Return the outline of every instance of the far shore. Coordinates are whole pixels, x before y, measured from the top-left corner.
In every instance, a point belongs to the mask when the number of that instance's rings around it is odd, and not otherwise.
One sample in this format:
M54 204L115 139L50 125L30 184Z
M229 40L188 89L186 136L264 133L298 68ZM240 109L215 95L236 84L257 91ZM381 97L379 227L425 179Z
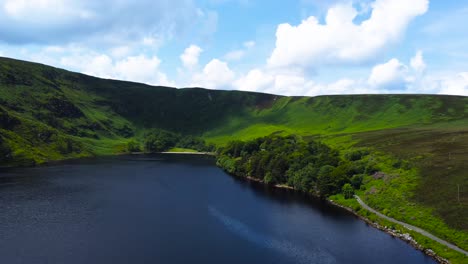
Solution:
M195 155L206 155L213 156L216 154L212 152L185 152L173 151L175 152L170 151L166 151L164 152L158 152L152 153L144 152L140 152L122 153L123 154L139 155L150 154L178 154Z
M211 152L174 152L168 151L170 152L158 152L161 154L180 154L197 155L208 155L212 156L215 154Z

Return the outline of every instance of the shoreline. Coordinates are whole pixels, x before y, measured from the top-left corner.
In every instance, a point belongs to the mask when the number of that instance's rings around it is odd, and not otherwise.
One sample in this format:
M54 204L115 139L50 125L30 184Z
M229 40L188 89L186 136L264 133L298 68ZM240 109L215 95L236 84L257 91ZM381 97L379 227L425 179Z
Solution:
M208 152L157 152L157 154L175 154L192 155L203 155L214 156L214 153ZM142 154L147 154L145 153L144 153Z
M162 152L152 152L154 153L148 152L134 152L120 153L116 155L143 155L160 154L175 154L194 155L200 155L215 156L215 153L211 152L175 152L166 151Z
M430 257L440 264L450 264L449 261L439 256L433 251L430 249L426 249L424 248L412 238L410 234L406 233L401 233L397 230L391 229L385 226L382 226L378 223L374 222L363 216L358 214L357 212L350 208L343 205L339 204L334 201L329 199L324 200L331 205L345 210L352 214L356 217L363 221L367 224L379 230L384 232L392 237L400 239L410 245L415 249L421 252ZM298 191L293 187L282 184L271 185L267 184L262 180L248 176L245 177L233 175L228 173L234 177L258 183L275 188L293 191ZM307 194L308 196L312 196L316 198L320 198L318 196L311 194Z

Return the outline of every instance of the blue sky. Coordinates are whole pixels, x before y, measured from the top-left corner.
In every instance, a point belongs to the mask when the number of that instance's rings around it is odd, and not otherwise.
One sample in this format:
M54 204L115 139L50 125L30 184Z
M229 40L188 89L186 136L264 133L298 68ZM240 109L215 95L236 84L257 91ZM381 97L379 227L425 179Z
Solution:
M229 0L118 0L81 0L0 0L0 56L39 62L100 77L179 87L191 87L198 86L213 89L235 89L291 95L348 94L355 93L428 93L468 95L468 0L354 0L301 0L279 1Z

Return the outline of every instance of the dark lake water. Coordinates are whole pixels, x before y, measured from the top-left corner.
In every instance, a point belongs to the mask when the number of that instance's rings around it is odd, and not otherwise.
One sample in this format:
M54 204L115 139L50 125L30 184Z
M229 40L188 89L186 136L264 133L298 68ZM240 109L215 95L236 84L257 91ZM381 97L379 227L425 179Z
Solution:
M101 263L237 263L404 263L435 263L432 260L405 243L367 225L345 211L284 190L271 189L231 177L216 167L211 157L168 155L126 156L74 161L43 167L1 170L0 175L0 263Z

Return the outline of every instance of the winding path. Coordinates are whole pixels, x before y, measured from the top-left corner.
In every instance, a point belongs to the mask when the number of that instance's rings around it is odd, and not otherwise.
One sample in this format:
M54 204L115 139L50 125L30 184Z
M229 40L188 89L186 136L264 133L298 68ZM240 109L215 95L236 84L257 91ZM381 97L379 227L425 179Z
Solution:
M374 213L380 217L385 219L389 221L403 226L408 229L419 233L450 248L459 252L465 255L466 256L468 256L468 252L458 247L457 246L437 237L426 231L422 229L417 227L397 220L389 217L373 209L363 202L359 196L355 195L355 197L358 202L362 207L371 212Z

